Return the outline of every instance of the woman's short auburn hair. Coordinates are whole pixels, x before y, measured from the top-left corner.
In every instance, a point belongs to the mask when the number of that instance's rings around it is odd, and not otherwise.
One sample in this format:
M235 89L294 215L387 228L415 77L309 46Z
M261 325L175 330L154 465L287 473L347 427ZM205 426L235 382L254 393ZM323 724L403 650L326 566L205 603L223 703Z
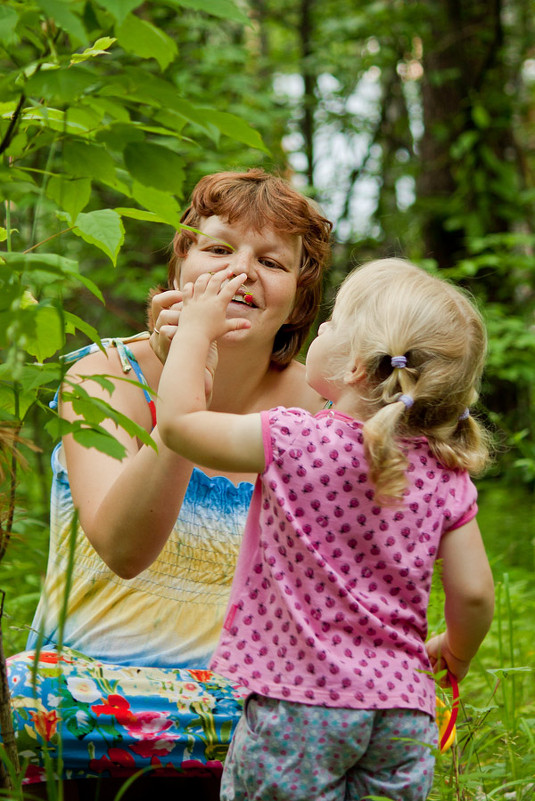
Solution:
M193 191L190 204L181 217L181 223L197 229L202 220L212 216L219 216L232 225L237 222L248 225L254 230L260 232L266 227L283 234L302 236L302 249L295 304L290 322L283 325L277 333L272 351L272 364L283 370L299 352L317 313L321 299L323 274L330 257L332 223L319 212L315 204L296 190L284 179L266 172L258 167L244 172L226 171L205 176L197 184ZM170 288L191 245L196 239L196 234L186 229L178 229L172 242L173 254L169 262L168 277Z

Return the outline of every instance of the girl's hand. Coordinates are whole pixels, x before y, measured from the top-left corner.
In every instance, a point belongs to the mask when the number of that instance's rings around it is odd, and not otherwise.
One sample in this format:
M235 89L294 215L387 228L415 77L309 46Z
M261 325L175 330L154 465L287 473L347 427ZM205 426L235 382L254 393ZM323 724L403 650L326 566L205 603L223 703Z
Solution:
M431 638L426 644L426 648L434 674L445 670L449 671L459 682L465 677L469 669L470 661L462 660L458 659L451 651L449 646L447 632L441 634ZM441 680L441 686L448 687L449 683L447 676L444 676Z
M183 296L181 290L170 290L154 295L151 301L151 316L153 323L153 332L149 340L152 349L162 363L165 363L169 350L171 342L177 330L179 318L182 307Z
M245 272L235 276L231 270L220 270L214 273L205 273L200 275L194 283L187 283L182 290L183 302L180 318L180 331L183 325L186 330L195 331L206 337L212 342L230 332L249 328L251 324L249 320L239 317L227 317L227 309L233 297L247 278Z

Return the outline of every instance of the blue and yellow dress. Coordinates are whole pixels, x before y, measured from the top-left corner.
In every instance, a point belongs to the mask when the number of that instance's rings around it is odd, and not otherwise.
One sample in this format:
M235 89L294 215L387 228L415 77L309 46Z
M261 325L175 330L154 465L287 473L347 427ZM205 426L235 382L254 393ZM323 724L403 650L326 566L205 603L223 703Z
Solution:
M62 446L58 445L52 455L53 475L49 556L45 583L25 652L8 659L9 679L20 758L29 760L25 782L44 780L45 749L56 762L58 778L95 777L99 775L125 776L145 767L167 775L178 768L192 770L220 767L242 707L243 689L206 669L219 637L252 491L250 482L235 485L225 477L210 478L195 467L178 519L166 544L154 563L134 579L122 580L104 564L75 520L67 470L62 460ZM125 371L133 367L139 381L146 383L127 341L111 339L104 344L118 347ZM94 345L68 356L71 362L93 351Z

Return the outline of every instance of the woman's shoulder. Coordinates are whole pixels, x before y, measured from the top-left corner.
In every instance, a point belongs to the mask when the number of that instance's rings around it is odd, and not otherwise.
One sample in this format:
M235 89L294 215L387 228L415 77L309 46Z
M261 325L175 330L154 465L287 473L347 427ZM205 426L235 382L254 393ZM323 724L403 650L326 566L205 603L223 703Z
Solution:
M132 373L134 362L140 367L141 372L149 374L151 370L150 366L154 360L154 356L147 338L142 335L136 337L103 339L101 348L95 343L66 355L65 360L69 366L67 372L68 376L108 375L112 377L124 377Z
M307 410L314 414L324 406L325 400L306 382L306 369L304 365L294 360L284 370L277 373L277 386L274 391L275 401L271 406L299 407Z

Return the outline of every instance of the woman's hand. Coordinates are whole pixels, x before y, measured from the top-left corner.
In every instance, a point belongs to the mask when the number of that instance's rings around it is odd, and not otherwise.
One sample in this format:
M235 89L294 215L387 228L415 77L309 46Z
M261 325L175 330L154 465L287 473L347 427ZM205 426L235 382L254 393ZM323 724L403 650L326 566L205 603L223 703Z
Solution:
M153 322L153 331L150 338L150 344L152 349L161 362L165 363L169 350L171 342L177 330L180 313L182 306L183 296L181 291L173 289L154 295L151 301L151 318Z

